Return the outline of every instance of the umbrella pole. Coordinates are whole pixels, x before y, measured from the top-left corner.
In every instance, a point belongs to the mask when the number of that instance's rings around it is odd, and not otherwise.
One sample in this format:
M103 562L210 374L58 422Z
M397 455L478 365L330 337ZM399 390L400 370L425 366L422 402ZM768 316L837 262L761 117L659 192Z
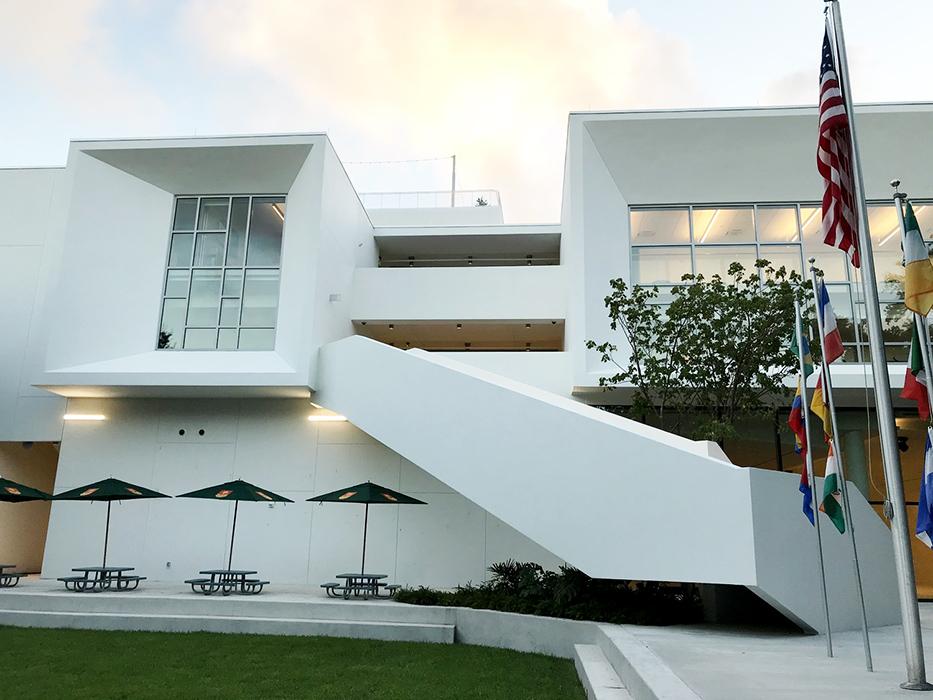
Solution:
M361 574L365 573L366 542L367 537L368 523L368 510L369 504L367 503L365 504L364 527L363 547L362 551Z
M228 571L232 570L232 559L236 526L238 507L239 501L235 501L235 506L233 522L230 545L228 561Z
M105 536L103 552L103 561L102 566L106 568L107 558L107 552L109 536L109 528L112 502L108 500L107 505L107 513L105 531Z

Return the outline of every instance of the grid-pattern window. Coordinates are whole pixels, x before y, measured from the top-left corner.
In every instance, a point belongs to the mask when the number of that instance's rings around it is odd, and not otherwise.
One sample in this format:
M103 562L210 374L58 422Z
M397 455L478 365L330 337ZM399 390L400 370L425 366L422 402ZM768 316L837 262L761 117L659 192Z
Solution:
M819 205L812 203L731 206L708 205L632 208L630 215L631 237L631 276L634 284L660 286L662 303L669 298L667 287L678 283L683 274L724 275L731 261L740 261L749 269L757 258L767 259L776 267L782 266L800 273L810 267L804 263L810 257L814 257L828 284L841 333L847 349L844 361L869 362L864 304L859 290L857 272L850 266L844 253L823 243ZM893 203L869 204L869 224L884 321L884 336L888 360L906 361L910 337L910 317L903 304L903 274L900 231ZM933 204L914 201L913 205L921 231L933 235Z
M157 349L214 350L272 350L274 345L279 289L281 247L286 205L284 196L193 196L176 198L163 295L161 321Z

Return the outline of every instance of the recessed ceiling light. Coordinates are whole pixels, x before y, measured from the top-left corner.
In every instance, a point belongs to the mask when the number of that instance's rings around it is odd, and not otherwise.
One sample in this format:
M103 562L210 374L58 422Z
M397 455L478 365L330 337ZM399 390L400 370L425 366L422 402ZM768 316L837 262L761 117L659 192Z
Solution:
M102 414L89 414L67 413L62 417L65 421L102 421L106 420L106 416Z

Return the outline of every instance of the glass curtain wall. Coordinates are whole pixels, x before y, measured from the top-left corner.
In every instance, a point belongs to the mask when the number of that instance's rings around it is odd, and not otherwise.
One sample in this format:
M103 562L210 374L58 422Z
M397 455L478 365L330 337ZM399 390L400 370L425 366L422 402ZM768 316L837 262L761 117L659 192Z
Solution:
M162 312L157 348L168 350L272 350L274 346L279 287L282 237L286 205L284 196L208 196L176 198L167 268L163 291Z
M757 258L768 259L774 266L804 272L808 257L816 257L816 264L824 273L846 351L844 362L869 362L864 303L859 287L858 271L850 266L844 253L822 243L820 205L795 203L728 206L632 207L630 214L632 283L646 285L657 285L663 294L666 288L678 283L684 274L725 275L730 263L737 260L749 269ZM890 361L907 361L910 337L910 317L903 304L903 273L898 222L892 203L869 204L869 222L885 327L886 354ZM933 233L933 203L912 202L922 232Z

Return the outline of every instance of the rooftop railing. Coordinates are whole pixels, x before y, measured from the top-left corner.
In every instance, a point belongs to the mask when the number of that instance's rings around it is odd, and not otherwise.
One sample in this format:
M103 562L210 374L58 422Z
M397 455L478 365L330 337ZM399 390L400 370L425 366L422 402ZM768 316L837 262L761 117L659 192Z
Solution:
M407 209L430 208L473 207L484 206L501 207L499 192L495 190L464 190L453 192L449 191L384 192L364 193L359 194L362 204L368 209Z

